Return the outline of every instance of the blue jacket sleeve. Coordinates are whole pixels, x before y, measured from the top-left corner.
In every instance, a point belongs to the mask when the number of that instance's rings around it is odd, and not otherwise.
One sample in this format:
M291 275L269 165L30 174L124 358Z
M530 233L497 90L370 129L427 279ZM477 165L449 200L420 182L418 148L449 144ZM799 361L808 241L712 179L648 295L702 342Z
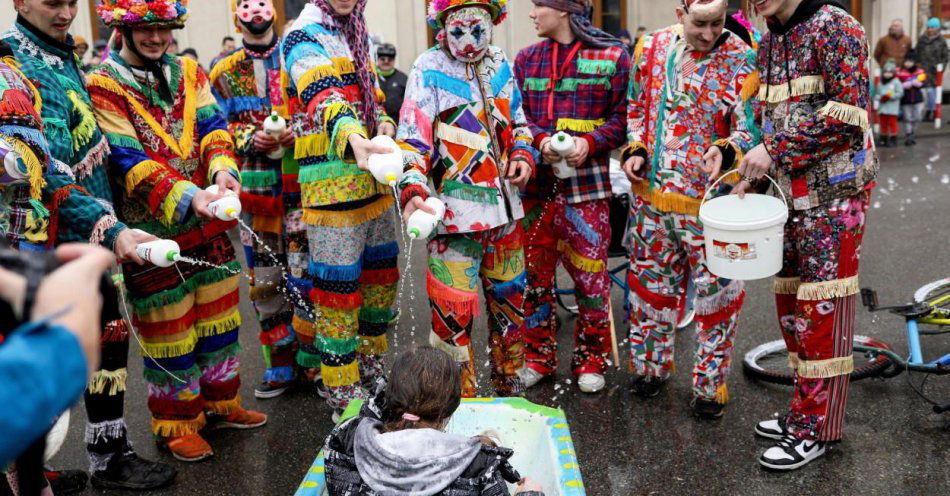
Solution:
M51 428L54 419L78 400L85 389L87 380L87 364L79 343L75 336L64 327L41 322L34 322L23 325L12 333L0 346L0 406L0 432L4 433L0 441L0 468L14 459L34 441Z

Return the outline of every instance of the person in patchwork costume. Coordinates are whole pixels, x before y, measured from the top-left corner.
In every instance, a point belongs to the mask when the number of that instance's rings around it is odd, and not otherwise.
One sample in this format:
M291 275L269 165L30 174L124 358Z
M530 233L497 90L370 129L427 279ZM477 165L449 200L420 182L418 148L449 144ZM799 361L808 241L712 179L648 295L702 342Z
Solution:
M400 187L405 219L409 217L431 195L437 195L446 205L445 217L428 243L427 289L432 313L430 344L449 353L462 365L462 395L469 398L477 395L476 374L470 335L479 311L478 283L480 279L486 296L492 367L491 376L498 395L520 394L524 386L517 372L523 365L524 302L525 274L522 227L523 209L517 188L523 186L531 175L536 161L531 134L521 106L521 95L513 76L513 71L502 50L490 44L493 26L505 19L505 0L435 0L429 4L429 24L438 31L438 44L421 55L413 65L401 114L397 139L405 153L406 167Z
M15 134L21 142L40 152L30 170L43 170L43 195L38 189L40 176L32 176L30 196L20 196L8 218L10 233L17 232L15 244L21 251L44 251L64 242L88 242L112 249L122 261L142 262L135 254L137 243L155 238L130 229L116 217L107 169L109 146L93 115L80 61L75 57L73 38L59 27L70 25L76 14L75 7L52 6L41 0L14 0L14 7L18 14L16 23L0 37L13 51L27 85L36 90L29 93L43 125L32 128L21 127ZM84 398L87 417L85 436L93 485L104 488L152 489L166 485L174 479L176 472L171 466L138 458L128 438L124 415L124 395L127 387L128 329L123 321L105 322L101 338L101 367L91 378ZM52 487L59 492L85 487L86 475L56 472ZM11 111L24 112L31 103L21 99L11 86L3 94ZM21 152L21 159L30 155Z
M209 414L217 427L246 429L264 425L267 416L242 408L239 394L239 284L241 267L227 233L236 223L214 219L207 205L224 195L203 190L212 184L237 194L241 191L233 143L224 115L214 99L208 78L193 60L166 54L173 30L183 27L187 14L185 3L169 0L103 0L97 10L104 23L116 29L122 48L114 46L107 60L87 77L96 117L112 149L111 166L118 196L117 208L122 219L130 225L178 243L183 256L221 266L217 267L181 263L170 267L124 265L133 322L142 338L153 433L160 444L181 461L198 461L214 454L198 431L206 425Z
M643 37L635 49L628 112L628 146L623 153L624 169L631 181L634 195L628 237L632 245L628 283L630 288L631 322L630 338L633 372L632 392L642 397L655 397L674 371L673 353L676 325L683 315L689 278L695 283L696 341L692 371L693 412L702 417L720 417L728 398L727 384L739 314L745 296L743 282L721 279L708 271L704 246L703 226L698 217L700 201L722 169L733 168L759 141L753 106L758 84L754 51L738 36L724 29L727 6L726 0L682 0L675 9L680 23Z
M296 317L292 323L298 339L297 363L304 368L318 368L336 417L354 399L367 397L362 385L372 385L383 372L382 354L388 350L387 334L395 320L394 304L399 274L397 266L398 246L395 237L392 188L376 181L367 170L368 154L390 152L367 139L378 134L395 135L395 124L381 108L382 94L378 84L363 13L367 0L310 0L280 45L284 66L290 77L289 95L296 140L294 155L299 164L298 179L309 245L310 298L315 307L315 325Z
M586 13L591 3L586 0L535 0L531 16L544 40L520 51L515 62L515 72L524 97L524 110L538 148L545 162L525 193L525 226L528 287L526 294L526 366L522 372L527 387L556 371L556 333L555 272L559 260L571 275L578 298L579 316L574 332L575 346L571 367L581 390L590 393L600 391L605 385L604 374L611 347L610 325L608 319L610 284L607 272L607 253L611 238L609 218L611 188L608 168L611 151L625 144L626 113L625 108L631 58L621 41L591 26ZM573 135L576 153L568 158L568 165L576 170L576 175L565 180L557 179L550 166L562 159L551 147L551 138L559 130Z
M230 132L234 135L241 173L241 201L244 222L258 235L242 230L241 239L254 280L250 291L261 325L260 341L263 347L267 368L261 383L254 391L257 398L273 398L285 392L295 378L296 339L293 324L293 316L313 327L313 311L308 299L311 284L305 277L308 259L306 232L303 222L296 162L293 151L295 139L289 122L280 136L274 137L265 132L265 122L274 113L287 122L290 118L286 89L289 82L281 68L279 44L280 40L273 26L276 14L271 0L232 0L235 24L243 39L243 46L217 62L209 76L215 94L228 119Z

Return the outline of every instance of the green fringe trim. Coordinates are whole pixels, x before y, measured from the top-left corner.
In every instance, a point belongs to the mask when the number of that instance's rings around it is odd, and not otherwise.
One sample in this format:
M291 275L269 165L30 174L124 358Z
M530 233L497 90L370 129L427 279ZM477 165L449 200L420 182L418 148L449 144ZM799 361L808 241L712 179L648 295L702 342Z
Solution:
M494 188L471 185L451 180L445 180L443 184L443 189L442 193L450 197L458 199L482 203L487 203L497 205L499 202L498 194Z
M226 270L218 268L200 272L175 288L167 290L142 298L130 298L134 310L139 313L144 313L150 310L170 305L181 301L186 295L195 291L197 287L211 284L222 281L233 275ZM242 271L241 261L235 260L223 265L234 271Z
M213 352L207 353L196 354L196 363L200 366L206 367L218 364L229 358L239 356L243 349L240 342L235 342Z
M601 295L596 297L589 298L585 297L579 297L577 300L579 305L585 308L594 310L603 308L604 304L604 299Z
M143 150L143 149L139 141L131 137L125 135L114 133L106 133L106 138L110 145L117 146L139 150Z
M484 250L481 244L467 237L454 237L449 242L449 248L471 258L480 259L484 252Z
M322 352L337 355L343 355L355 352L359 345L359 339L355 337L346 339L339 339L320 335L316 335L314 341L314 346Z
M143 370L143 375L148 383L160 386L165 386L171 384L175 384L182 385L179 381L164 371L151 369L146 366ZM177 377L189 383L201 376L200 368L194 364L191 368L179 371L169 371Z
M616 63L612 60L601 60L579 59L577 63L577 69L579 73L584 74L606 75L611 76L616 73Z
M299 350L296 356L296 360L297 364L304 368L317 368L322 366L322 362L318 355L311 354L301 350Z
M221 111L219 107L212 105L202 107L196 111L196 121L201 122L209 118L213 117Z
M524 83L524 90L541 91L546 90L549 84L550 80L549 78L525 78Z
M364 322L378 324L387 324L393 321L396 317L396 313L389 309L367 308L361 308L359 312L359 320Z
M599 78L567 78L559 81L556 88L556 91L560 92L564 91L569 92L577 91L579 85L600 85L605 86L608 91L611 87L611 82L609 77L601 77Z
M543 210L541 205L536 205L528 211L522 219L521 222L523 230L526 232L543 216Z
M342 160L336 160L328 162L300 167L298 174L298 183L309 183L329 179L351 175L358 175L364 173L355 163L347 163Z
M363 127L358 120L352 117L341 117L337 122L329 139L330 146L327 154L332 158L342 158L349 143L338 141L342 138L348 138L350 133L359 133L363 131ZM345 136L340 135L341 132L346 132Z
M247 170L241 172L241 182L242 186L260 188L273 186L277 184L279 179L276 171L272 170L260 171L253 171Z

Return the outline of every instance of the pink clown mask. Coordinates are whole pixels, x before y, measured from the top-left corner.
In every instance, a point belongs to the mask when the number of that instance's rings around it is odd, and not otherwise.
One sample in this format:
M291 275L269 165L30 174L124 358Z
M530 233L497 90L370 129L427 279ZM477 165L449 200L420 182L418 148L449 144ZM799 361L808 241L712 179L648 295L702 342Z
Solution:
M450 12L445 21L445 42L452 56L458 60L465 62L478 62L485 56L488 50L492 35L492 20L488 11L480 7L466 7Z
M261 34L267 31L272 26L275 16L275 9L271 0L237 0L236 9L236 15L239 22L246 28L254 34Z

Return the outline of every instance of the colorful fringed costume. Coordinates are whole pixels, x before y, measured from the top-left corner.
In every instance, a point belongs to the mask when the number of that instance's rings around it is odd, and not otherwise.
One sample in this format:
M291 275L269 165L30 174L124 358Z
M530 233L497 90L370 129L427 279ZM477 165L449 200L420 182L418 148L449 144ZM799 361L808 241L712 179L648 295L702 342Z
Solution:
M480 308L477 285L480 279L487 301L489 334L492 362L492 379L498 395L518 394L524 387L515 372L523 366L524 292L526 278L521 224L517 221L525 215L518 192L500 173L503 164L521 159L534 168L536 151L531 147L532 137L521 107L521 95L515 83L511 67L502 50L490 45L486 56L476 63L468 64L455 59L438 46L426 51L416 60L410 75L397 138L406 155L406 171L401 183L403 206L415 196L437 195L447 206L445 217L428 244L427 288L432 312L431 344L451 354L463 367L463 395L469 398L478 394L470 335Z
M790 362L796 373L795 391L786 420L787 429L801 440L834 441L841 439L850 373L853 369L852 343L857 305L859 257L871 189L879 167L870 124L869 48L863 26L841 8L829 5L814 7L802 4L813 10L784 26L772 21L758 53L763 85L759 93L764 108L762 120L763 142L774 161L772 171L793 209L785 229L785 264L775 281L776 302L781 331L790 352Z
M272 159L254 148L254 134L263 130L263 122L274 111L289 122L286 73L281 72L279 40L275 33L272 43L267 46L245 46L220 60L212 69L209 78L219 103L227 115L230 131L235 138L236 151L240 164L242 189L241 200L244 221L257 233L260 242L244 230L240 235L253 280L250 293L261 323L261 340L267 366L263 380L272 383L286 383L294 378L295 334L292 321L295 316L313 326L313 310L307 298L311 284L305 277L309 255L305 229L301 220L300 189L297 180L298 166L292 150L286 150L282 159ZM286 274L282 267L290 267Z
M611 151L625 144L626 96L630 70L630 58L624 46L591 47L578 40L568 46L548 39L519 51L515 64L515 72L524 97L524 110L534 137L535 146L540 148L543 141L559 131L585 139L590 149L587 161L576 169L577 175L567 180L556 179L550 165L541 166L524 194L526 215L522 222L525 231L528 283L526 294L526 365L544 375L554 374L557 365L555 274L559 261L572 277L579 304L579 318L575 328L575 346L571 368L575 375L587 373L603 374L611 345L608 311L610 284L607 272L607 252L611 237L609 214L610 183L608 166Z
M636 198L632 207L629 238L633 242L629 274L631 317L631 351L633 368L639 376L668 378L673 372L674 330L684 311L688 278L692 278L698 291L695 304L697 341L692 372L694 397L724 404L728 401L727 379L739 313L744 299L743 282L720 279L707 270L702 226L697 213L710 179L702 172L703 156L714 145L723 153L723 171L730 169L760 140L754 123L753 104L758 85L754 52L737 36L725 30L710 52L699 52L687 44L679 24L643 37L635 50L628 113L628 145L623 159L635 154L645 159L646 179L632 184Z
M108 59L89 76L88 85L97 118L112 148L112 168L117 187L119 214L127 223L162 238L176 240L182 249L182 255L226 267L214 269L187 263L165 268L127 264L124 268L134 324L142 337L153 433L161 439L194 433L205 424L205 412L226 415L240 409L238 363L238 330L240 323L238 283L241 268L226 232L235 224L217 220L206 222L190 214L193 194L212 183L216 173L238 175L231 138L223 115L214 98L206 76L193 60L165 55L162 62L174 101L165 101L154 87L155 77L131 66L114 50Z
M354 163L348 141L352 134L370 138L376 130L366 128L366 121L391 122L378 104L372 119L367 118L362 88L351 46L334 18L312 2L306 6L280 45L284 66L290 76L289 90L296 141L294 156L299 164L298 180L309 243L309 296L315 307L316 323L312 324L296 316L292 324L298 339L297 363L304 368L320 367L323 382L329 389L331 407L344 408L351 399L364 397L359 380L372 382L382 371L381 355L388 349L386 336L395 318L393 307L399 275L397 265L398 245L395 239L392 191ZM382 98L377 84L372 88L378 101Z
M42 119L42 135L35 129L22 131L21 137L33 147L45 140L49 147L42 154L49 156L49 165L37 156L45 169L44 209L36 204L37 195L30 195L32 209L15 209L11 221L26 228L25 239L19 239L19 250L45 250L64 242L87 242L113 249L117 235L127 226L117 220L113 208L113 199L107 169L109 147L95 120L81 70L68 37L65 43L54 40L22 18L1 37L13 48L25 76L36 91L35 103ZM116 453L131 453L131 445L127 439L123 410L127 374L128 338L124 323L118 321L105 324L101 339L101 368L91 377L85 399L88 422L85 436L92 473L104 469ZM8 108L20 108L18 104Z

